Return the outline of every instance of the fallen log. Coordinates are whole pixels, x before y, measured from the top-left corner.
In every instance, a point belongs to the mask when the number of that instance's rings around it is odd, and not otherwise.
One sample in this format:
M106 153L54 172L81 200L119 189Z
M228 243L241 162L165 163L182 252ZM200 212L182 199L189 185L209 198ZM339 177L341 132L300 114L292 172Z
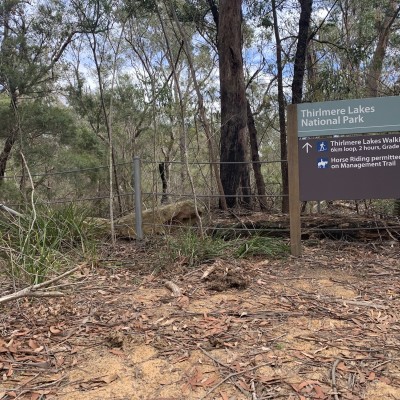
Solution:
M143 210L142 219L143 231L145 235L154 234L160 234L164 233L168 230L178 226L190 226L197 223L196 207L193 200L186 200L184 201L158 206L153 209ZM130 213L115 220L114 225L117 238L136 238L135 225L135 213ZM102 218L91 218L87 221L96 225L96 228L100 235L110 233L110 220ZM198 208L198 214L201 215L203 210Z
M358 216L328 215L323 215L319 216L305 216L301 217L302 240L313 239L317 239L356 240L364 241L371 240L400 240L400 222L395 220L375 219L370 219L366 217ZM288 216L270 216L262 218L252 219L252 216L242 218L240 222L230 219L219 219L215 227L209 229L209 233L216 237L222 237L228 240L234 239L241 236L247 236L256 235L285 238L290 238L290 225Z

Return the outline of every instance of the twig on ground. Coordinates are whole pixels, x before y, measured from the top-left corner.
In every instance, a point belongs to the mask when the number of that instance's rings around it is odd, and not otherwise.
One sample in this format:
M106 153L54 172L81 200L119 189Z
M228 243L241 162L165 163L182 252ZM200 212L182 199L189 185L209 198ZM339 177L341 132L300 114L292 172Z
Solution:
M234 377L242 375L262 367L270 365L269 363L264 363L266 364L261 364L249 369L230 374L224 378L217 384L207 392L204 396L200 398L200 400L204 400L205 399L219 387L224 383L230 379Z
M336 369L338 365L341 361L340 359L337 359L333 364L331 372L331 376L333 395L335 400L340 400L339 397L339 396L336 383Z
M214 357L209 353L201 347L198 348L208 357L215 362L221 366L226 367L224 368L233 369L228 365L223 363Z
M378 304L368 301L363 301L351 300L335 298L323 297L319 296L317 297L318 301L326 303L340 303L344 305L353 305L363 307L369 307L379 309L388 309L389 307L384 305ZM316 297L314 296L306 295L305 297L310 299L314 299Z
M200 279L203 280L205 279L216 269L217 265L215 262L214 264L213 264L208 267L207 268L204 272Z
M169 289L170 289L175 297L179 297L183 295L182 294L181 290L174 282L170 281L167 281L163 284Z
M253 379L251 382L252 398L252 400L258 400L257 394L256 392L255 383Z
M21 290L2 297L0 297L0 304L6 303L20 298L27 297L63 297L65 293L53 291L44 291L40 289L46 289L52 284L72 274L82 268L87 263L84 263L56 277L42 283L30 286Z
M0 204L0 210L3 210L9 213L14 216L19 217L23 217L23 214L20 213L14 210L9 207L5 206L4 204Z
M232 370L235 370L230 366L228 365L223 363L217 359L215 358L209 353L205 350L203 348L199 347L200 350L207 356L217 364L221 367ZM243 388L235 382L232 379L232 384L239 390L244 394L246 395Z

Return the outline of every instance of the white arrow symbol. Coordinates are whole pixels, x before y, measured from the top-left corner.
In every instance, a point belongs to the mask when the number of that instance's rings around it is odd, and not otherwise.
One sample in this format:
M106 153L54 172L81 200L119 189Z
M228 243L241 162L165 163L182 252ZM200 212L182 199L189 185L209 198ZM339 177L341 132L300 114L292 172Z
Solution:
M308 155L310 148L311 150L312 146L311 144L307 142L308 143L304 144L302 148L304 148L302 149L306 148L306 152Z

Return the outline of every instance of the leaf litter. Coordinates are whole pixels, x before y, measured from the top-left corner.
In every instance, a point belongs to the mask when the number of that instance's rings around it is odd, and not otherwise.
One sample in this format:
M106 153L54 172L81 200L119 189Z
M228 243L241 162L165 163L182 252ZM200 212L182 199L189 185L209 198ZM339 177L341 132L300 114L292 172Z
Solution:
M189 269L174 263L155 272L157 257L131 242L122 242L97 266L78 273L68 279L76 281L67 297L59 299L23 299L2 307L0 317L0 399L147 399L253 399L400 399L400 286L399 282L400 266L399 247L391 245L323 241L305 246L302 258L275 259L219 260ZM179 297L173 293L171 287L179 292Z

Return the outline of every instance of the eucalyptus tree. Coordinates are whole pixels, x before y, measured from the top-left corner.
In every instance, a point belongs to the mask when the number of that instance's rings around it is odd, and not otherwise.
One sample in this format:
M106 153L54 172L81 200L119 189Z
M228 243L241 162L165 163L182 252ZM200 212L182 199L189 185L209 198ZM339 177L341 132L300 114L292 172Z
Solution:
M24 1L3 0L0 5L0 92L7 94L12 114L12 122L8 127L6 135L0 155L0 185L3 180L11 152L18 139L24 135L19 119L18 110L23 103L48 96L53 92L55 83L60 74L58 63L70 43L81 28L67 11L68 4L55 0L42 0L32 3Z
M400 24L398 23L398 19L400 12L400 2L396 0L389 0L380 4L379 8L375 10L376 43L373 52L373 54L366 71L366 85L369 96L374 97L378 96L383 93L387 93L388 85L381 80L385 59L389 49L390 49L390 41L400 29ZM395 25L397 20L397 26Z
M245 93L244 83L240 83L240 78L244 82L245 63L242 53L243 49L243 38L246 34L246 26L243 16L242 1L239 6L240 11L240 18L235 21L231 28L239 34L230 39L236 41L235 50L240 57L243 71L239 73L234 69L237 76L233 76L230 85L226 77L230 76L231 71L223 63L221 67L221 59L225 63L227 59L220 55L230 46L225 46L225 40L220 38L221 20L227 21L230 17L221 16L220 5L214 0L208 0L197 3L196 24L199 32L211 46L218 55L219 61L220 92L227 91L232 93L236 90L239 97L244 93L246 103L244 111L242 107L244 105L239 103L237 108L232 108L232 104L229 104L229 96L221 96L221 139L220 149L221 159L221 174L223 185L231 193L228 197L230 208L238 202L238 195L242 190L243 201L249 204L251 200L251 195L249 170L246 162L251 158L258 194L258 198L261 209L266 209L265 185L261 170L256 124L250 102ZM243 161L239 164L239 180L230 182L231 178L229 170L236 176L238 173L231 164L222 162L229 152L229 146L236 146L240 151L233 156L234 152L230 153L234 160L236 156ZM222 120L232 121L226 111L230 109L235 114L237 119L246 118L246 126L242 134L235 138L233 123L229 128ZM255 72L251 70L249 80L246 86L253 82L262 68L258 68ZM229 10L238 6L233 3L229 3L224 11ZM214 30L207 17L210 13L214 22ZM235 89L232 84L237 79L237 86ZM223 32L222 36L226 37L227 33ZM221 29L226 29L229 23ZM248 9L246 14L251 14ZM227 90L227 85L232 87ZM237 144L242 140L242 145ZM232 190L232 185L237 187ZM226 113L222 113L223 108ZM239 114L236 112L240 109Z
M241 184L245 194L249 193L249 183L247 165L246 165L248 149L247 110L242 53L242 8L242 0L221 0L219 6L218 43L221 108L221 138L220 159L221 165L220 169L221 178L228 207L234 207L238 202L239 189Z
M126 44L126 56L130 63L130 67L134 75L135 85L143 91L144 109L140 121L147 129L138 131L134 137L135 145L133 151L145 158L151 157L154 161L159 160L159 175L162 181L162 202L167 202L169 198L168 193L170 189L170 175L171 163L179 153L178 157L182 163L180 170L181 190L185 182L184 155L187 150L186 135L184 117L188 105L187 94L182 92L182 75L184 75L184 66L182 62L182 45L174 39L174 35L167 20L162 2L153 2L142 4L135 2L129 3L130 16L128 20L128 28L125 36ZM153 173L153 187L157 188L158 176Z
M328 13L324 17L320 15L315 17L316 29L309 47L309 63L308 67L309 77L306 98L312 100L315 93L322 100L330 100L396 94L396 87L395 83L399 76L399 72L397 67L399 54L398 40L399 34L399 19L400 5L398 0L369 1L361 2L346 0L330 0L327 4Z
M214 78L216 74L214 58L208 51L208 45L196 32L194 11L197 7L189 7L188 3L177 3L169 1L158 1L146 2L146 8L140 1L130 3L132 13L126 37L130 51L126 53L130 60L135 71L136 83L143 87L148 107L152 114L153 159L161 156L160 173L163 183L163 200L165 201L170 179L177 176L170 172L171 161L179 159L181 167L179 172L180 178L179 183L180 189L187 189L190 182L190 174L196 175L208 184L212 182L203 175L203 169L188 167L187 161L204 160L209 149L209 158L213 161L214 177L218 180L219 172L215 173L215 168L218 168L214 143L214 133L208 119L206 107L214 101L210 94L215 92ZM147 145L137 149L143 154L147 154L149 129L145 138L137 137L138 142L147 139Z

